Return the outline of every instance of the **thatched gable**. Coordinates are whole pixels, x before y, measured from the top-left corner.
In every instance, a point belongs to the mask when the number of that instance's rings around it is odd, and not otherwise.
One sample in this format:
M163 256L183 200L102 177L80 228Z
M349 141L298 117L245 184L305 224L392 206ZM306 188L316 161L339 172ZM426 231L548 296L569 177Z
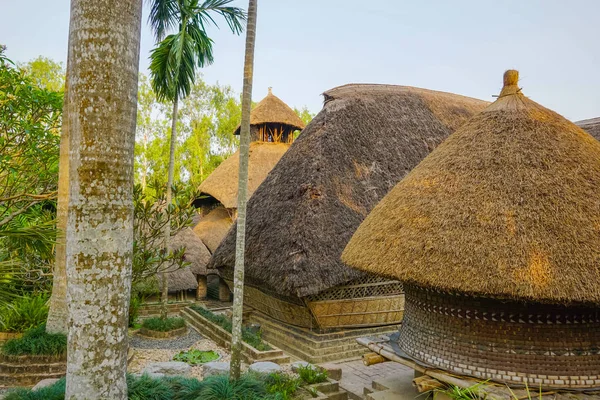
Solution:
M508 70L500 97L483 112L475 116L426 158L380 202L355 233L343 255L345 262L364 271L384 275L423 287L450 292L462 292L480 296L554 302L600 302L600 143L583 130L556 113L545 108L524 96L517 85L518 73Z
M600 140L600 117L596 118L595 118L584 120L582 120L574 123L586 131L598 140Z
M212 197L222 204L226 208L237 208L238 175L239 165L239 150L224 161L203 181L199 187L200 195L208 195ZM250 196L263 181L282 156L288 149L290 145L283 143L254 142L250 144L249 155L248 178L248 196ZM197 199L198 204L202 204Z
M457 95L414 88L388 85L348 85L330 90L324 94L326 101L322 110L303 131L248 202L246 247L246 276L249 282L256 282L261 288L284 295L301 297L313 294L363 276L361 272L346 267L340 260L341 252L354 231L373 207L396 183L460 124L475 113L486 107L486 102ZM210 267L225 268L227 275L234 266L236 230L234 226L213 255Z
M262 100L252 109L250 119L250 125L253 126L257 125L275 123L289 126L297 130L302 130L305 126L304 122L299 117L293 109L291 108L279 98L272 94L271 88L269 88L268 95ZM239 124L235 131L236 136L240 134L240 127Z
M206 216L202 217L199 222L194 228L195 233L212 254L217 248L229 230L233 222L229 211L223 207L217 207L209 212Z

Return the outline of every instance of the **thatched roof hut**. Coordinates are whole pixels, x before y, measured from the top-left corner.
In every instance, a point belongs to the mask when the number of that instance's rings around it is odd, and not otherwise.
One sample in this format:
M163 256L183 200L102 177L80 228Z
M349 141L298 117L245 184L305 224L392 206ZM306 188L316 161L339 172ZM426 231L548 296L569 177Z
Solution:
M199 187L202 197L195 202L196 205L201 205L209 201L206 197L211 197L226 208L230 209L237 208L238 173L239 167L239 150L224 161L203 181ZM248 181L248 194L250 196L262 182L288 149L289 145L285 143L251 142L249 152Z
M600 300L600 143L571 122L525 97L517 85L518 72L507 70L500 98L458 130L408 174L375 208L357 230L341 258L348 264L361 270L402 280L406 291L406 311L398 345L404 353L423 364L481 378L530 385L580 387L600 386L600 313L597 307Z
M205 216L201 220L194 228L195 233L212 254L216 249L226 235L233 223L230 211L221 206L212 210Z
M250 123L251 127L252 139L259 141L272 141L289 142L293 141L293 136L289 135L289 141L287 134L295 131L304 129L305 125L294 110L276 96L272 94L272 89L269 87L267 96L257 104L251 112ZM240 127L239 124L235 131L236 136L240 134ZM269 140L269 131L270 135L271 140Z
M596 118L595 118L584 120L582 120L574 123L586 131L594 137L599 140L600 140L600 117Z
M196 275L206 275L207 271L206 267L210 259L211 254L200 238L194 232L191 228L184 228L172 238L169 246L172 251L184 247L186 248L184 256L185 260L191 264L187 267L169 273L169 291L176 291L196 289L198 285Z
M277 319L291 324L314 328L383 324L397 322L401 315L400 286L395 282L388 282L349 268L340 261L340 255L351 235L375 204L411 169L464 121L488 104L482 101L452 94L401 86L360 84L338 87L325 93L325 105L248 201L245 270L248 296L246 301ZM234 226L213 256L210 267L218 267L228 278L234 265L236 230ZM364 312L380 305L378 296L389 296L390 300L386 313L382 311L379 318ZM335 308L347 300L343 317L339 310L326 317L328 311L321 306L331 299L339 300L330 304ZM348 316L355 305L356 318Z

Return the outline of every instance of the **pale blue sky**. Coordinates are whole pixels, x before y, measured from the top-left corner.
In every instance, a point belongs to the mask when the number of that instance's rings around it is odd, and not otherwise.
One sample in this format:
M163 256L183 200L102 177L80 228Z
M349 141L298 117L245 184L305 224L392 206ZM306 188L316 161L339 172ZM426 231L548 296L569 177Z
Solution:
M322 100L319 93L336 86L354 82L369 82L407 85L452 92L488 100L500 91L503 71L508 68L519 68L524 94L573 120L600 116L600 0L390 0L368 1L344 0L260 0L255 65L254 99L259 100L266 94L268 86L273 86L274 93L293 106L307 105L314 112L320 111ZM0 43L8 45L8 56L17 61L26 61L39 55L66 61L69 12L69 0L0 0ZM206 81L232 85L239 92L242 77L244 37L233 36L224 27L210 32L215 41L215 63L203 71ZM154 44L144 14L140 70L147 69L149 50ZM246 7L248 1L237 1L238 5Z

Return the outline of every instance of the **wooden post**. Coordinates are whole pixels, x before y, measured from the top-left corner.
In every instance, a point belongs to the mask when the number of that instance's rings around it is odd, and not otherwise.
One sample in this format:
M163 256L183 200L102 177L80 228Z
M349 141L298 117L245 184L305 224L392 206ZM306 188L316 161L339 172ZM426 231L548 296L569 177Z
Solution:
M198 285L196 295L196 300L202 300L206 299L208 291L207 279L207 275L198 275L197 278Z

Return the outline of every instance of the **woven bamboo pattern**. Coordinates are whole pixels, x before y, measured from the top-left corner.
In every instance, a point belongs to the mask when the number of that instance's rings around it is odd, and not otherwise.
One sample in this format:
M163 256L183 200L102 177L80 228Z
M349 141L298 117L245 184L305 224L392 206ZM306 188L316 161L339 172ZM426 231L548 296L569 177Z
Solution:
M371 297L341 300L334 300L311 302L307 303L321 329L342 328L350 328L374 326L379 326L391 324L397 324L402 320L404 309L404 294L399 294L394 296L380 297Z
M403 290L401 282L389 280L385 278L368 275L352 281L345 285L341 285L311 296L307 296L306 300L310 302L327 300L352 299L369 297L392 296L396 296L402 294Z

